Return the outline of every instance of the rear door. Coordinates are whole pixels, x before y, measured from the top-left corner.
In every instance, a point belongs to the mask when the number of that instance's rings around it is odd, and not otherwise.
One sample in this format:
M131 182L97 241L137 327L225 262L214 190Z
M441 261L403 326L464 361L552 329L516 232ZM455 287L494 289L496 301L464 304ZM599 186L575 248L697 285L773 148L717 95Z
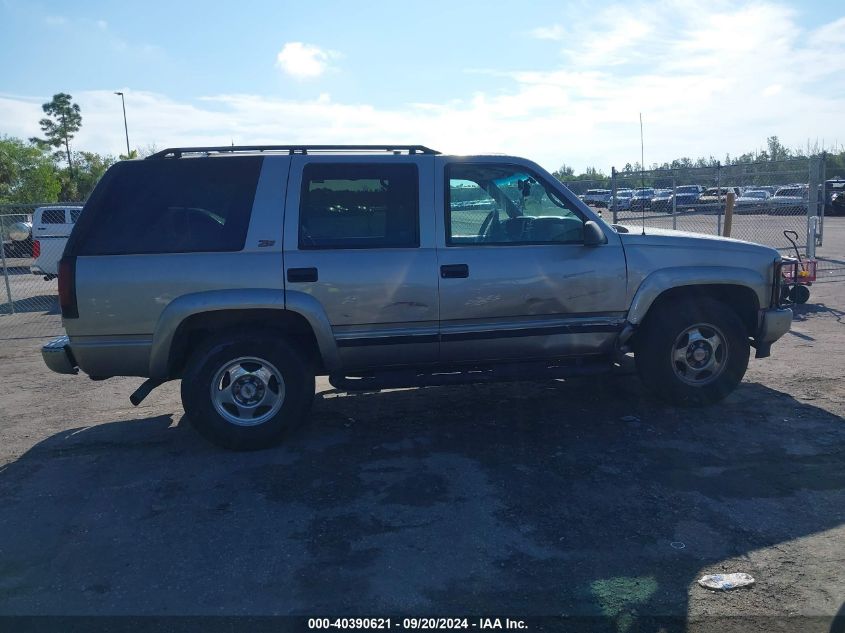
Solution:
M329 319L344 369L436 362L438 354L438 284L434 238L433 183L433 157L420 155L362 156L297 155L292 160L287 197L284 232L286 291L306 293L319 301Z

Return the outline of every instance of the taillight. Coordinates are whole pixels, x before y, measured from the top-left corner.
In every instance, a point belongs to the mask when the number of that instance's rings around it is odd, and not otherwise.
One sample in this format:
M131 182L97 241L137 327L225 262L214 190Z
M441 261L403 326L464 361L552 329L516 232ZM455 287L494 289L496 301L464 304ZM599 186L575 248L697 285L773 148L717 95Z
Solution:
M61 311L63 318L76 318L79 316L78 311L75 282L76 266L76 257L62 257L58 266L58 288Z
M40 241L36 240L34 240L32 246L32 258L36 258L40 257L40 249L41 251Z

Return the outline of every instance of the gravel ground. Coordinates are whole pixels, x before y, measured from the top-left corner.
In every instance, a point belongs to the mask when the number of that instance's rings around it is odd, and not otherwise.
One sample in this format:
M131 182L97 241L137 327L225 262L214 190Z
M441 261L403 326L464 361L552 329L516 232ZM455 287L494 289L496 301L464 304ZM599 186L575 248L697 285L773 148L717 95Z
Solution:
M0 614L54 614L171 615L175 614L446 615L597 615L613 631L635 630L652 615L675 616L666 630L705 630L731 623L743 630L831 630L831 617L845 605L845 386L845 283L814 285L811 303L797 309L792 332L774 347L771 359L753 360L742 386L722 404L699 410L675 409L643 396L637 378L627 373L594 379L399 390L350 396L320 381L310 423L279 449L247 454L226 453L202 441L183 416L176 383L164 385L136 409L127 400L141 380L117 378L102 382L48 373L37 352L42 339L7 337L0 347ZM752 588L714 594L695 584L702 573L746 571L758 580Z

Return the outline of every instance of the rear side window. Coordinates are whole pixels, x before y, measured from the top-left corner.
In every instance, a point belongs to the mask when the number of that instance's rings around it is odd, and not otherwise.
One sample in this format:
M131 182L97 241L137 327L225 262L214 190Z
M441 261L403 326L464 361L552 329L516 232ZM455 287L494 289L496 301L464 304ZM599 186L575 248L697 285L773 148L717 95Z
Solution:
M419 246L418 191L418 175L416 166L411 164L337 164L313 163L304 167L301 193L300 214L299 247L303 249L354 248L390 248L415 247Z
M42 211L41 218L41 224L66 224L65 215L65 209L46 209Z
M119 163L110 169L90 198L71 238L67 253L79 255L95 255L235 251L243 249L262 161L262 157L229 157L225 158L194 158L130 161Z

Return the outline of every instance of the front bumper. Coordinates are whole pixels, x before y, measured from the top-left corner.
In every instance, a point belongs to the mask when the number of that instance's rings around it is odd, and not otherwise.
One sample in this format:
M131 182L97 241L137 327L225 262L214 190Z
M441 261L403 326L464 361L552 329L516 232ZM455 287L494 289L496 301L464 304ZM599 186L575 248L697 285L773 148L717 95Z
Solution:
M756 358L764 358L770 355L771 344L780 338L790 330L793 314L791 309L785 308L770 308L761 311L760 327L757 334L754 339L754 345L756 348Z
M51 341L42 348L42 358L49 369L57 373L64 374L78 374L78 369L70 347L68 336L62 336Z

